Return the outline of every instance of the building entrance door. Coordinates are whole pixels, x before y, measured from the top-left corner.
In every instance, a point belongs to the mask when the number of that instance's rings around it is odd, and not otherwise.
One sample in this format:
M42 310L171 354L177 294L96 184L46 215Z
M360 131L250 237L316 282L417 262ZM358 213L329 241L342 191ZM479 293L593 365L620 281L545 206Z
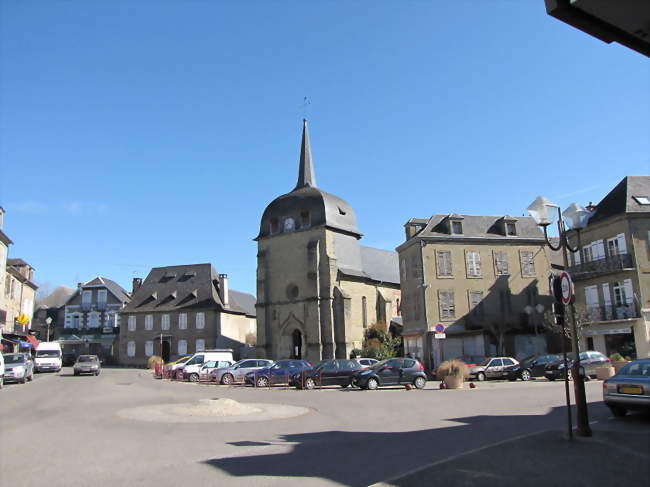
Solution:
M167 340L163 340L162 342L162 346L161 355L164 362L169 362L170 358L170 354L171 346L169 341Z
M292 338L293 345L292 350L292 359L302 359L302 333L297 329L293 331Z

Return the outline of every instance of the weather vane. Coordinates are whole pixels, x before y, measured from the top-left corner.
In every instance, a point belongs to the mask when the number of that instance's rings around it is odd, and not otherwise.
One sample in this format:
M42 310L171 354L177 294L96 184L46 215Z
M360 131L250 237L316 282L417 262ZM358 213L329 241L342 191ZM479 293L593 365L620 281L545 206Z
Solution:
M302 109L303 111L303 118L306 118L307 112L307 107L312 103L306 95L303 99Z

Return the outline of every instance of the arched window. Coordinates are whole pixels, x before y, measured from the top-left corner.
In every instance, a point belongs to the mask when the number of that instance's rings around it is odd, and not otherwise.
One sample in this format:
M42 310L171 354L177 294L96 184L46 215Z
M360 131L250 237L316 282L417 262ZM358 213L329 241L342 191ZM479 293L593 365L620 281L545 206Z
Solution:
M367 300L365 296L363 296L362 299L362 320L363 328L367 328L368 325L367 320Z

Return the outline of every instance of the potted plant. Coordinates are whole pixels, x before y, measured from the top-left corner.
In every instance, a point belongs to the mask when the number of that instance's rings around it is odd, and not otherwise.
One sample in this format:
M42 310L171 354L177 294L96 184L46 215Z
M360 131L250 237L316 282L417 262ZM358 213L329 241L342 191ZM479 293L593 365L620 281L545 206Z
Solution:
M610 355L610 361L615 371L615 373L617 373L629 362L619 353L617 352Z
M436 372L436 377L440 380L442 380L448 389L457 389L462 388L465 378L469 377L469 372L465 363L459 360L452 360L450 361L444 361L438 368Z

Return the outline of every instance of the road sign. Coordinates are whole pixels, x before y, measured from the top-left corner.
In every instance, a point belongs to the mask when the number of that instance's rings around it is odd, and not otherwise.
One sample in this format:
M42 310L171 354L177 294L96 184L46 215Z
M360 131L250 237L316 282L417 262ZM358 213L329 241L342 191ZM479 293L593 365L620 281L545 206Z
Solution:
M573 283L570 275L566 272L562 272L560 276L561 287L562 295L562 302L566 305L570 304L571 300L573 296Z
M435 333L434 336L435 339L444 339L446 338L446 334L444 333Z
M445 329L445 326L441 323L439 323L435 325L435 330L438 334L443 333L444 333Z

